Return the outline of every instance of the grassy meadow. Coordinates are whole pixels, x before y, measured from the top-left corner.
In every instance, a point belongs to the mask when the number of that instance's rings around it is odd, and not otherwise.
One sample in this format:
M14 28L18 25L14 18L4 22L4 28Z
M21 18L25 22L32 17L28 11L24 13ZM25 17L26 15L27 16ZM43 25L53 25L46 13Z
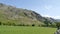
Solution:
M56 28L44 27L28 27L24 26L26 27L22 26L0 26L0 34L54 34L54 33L56 30Z

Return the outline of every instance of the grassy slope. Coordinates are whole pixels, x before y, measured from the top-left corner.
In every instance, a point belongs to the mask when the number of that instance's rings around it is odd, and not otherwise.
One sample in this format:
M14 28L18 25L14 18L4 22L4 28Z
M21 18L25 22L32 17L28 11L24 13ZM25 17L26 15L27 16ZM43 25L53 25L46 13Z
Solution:
M16 26L0 26L0 34L54 34L54 33L56 30L56 28L52 28L44 27L24 27L20 26L22 27Z
M9 22L10 23L21 24L19 23L23 24L27 24L25 25L29 24L30 25L34 23L34 24L38 24L42 23L37 20L32 20L32 19L27 17L27 16L24 17L22 12L22 17L20 12L20 16L23 18L18 18L14 19L16 18L7 19L10 14L6 14L8 15L4 14L4 11L2 10L0 10L0 22L4 23L8 23ZM13 13L12 12L12 14L13 14Z

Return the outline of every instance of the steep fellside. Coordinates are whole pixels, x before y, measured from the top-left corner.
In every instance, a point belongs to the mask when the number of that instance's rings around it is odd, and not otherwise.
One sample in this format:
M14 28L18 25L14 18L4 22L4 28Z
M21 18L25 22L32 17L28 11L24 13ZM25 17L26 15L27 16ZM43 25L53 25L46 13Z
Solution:
M25 9L18 8L11 6L0 3L0 22L4 24L5 25L6 23L6 25L10 24L10 25L14 24L18 25L22 24L27 25L37 24L35 25L40 24L38 25L43 24L40 22L44 21L43 17L34 11Z

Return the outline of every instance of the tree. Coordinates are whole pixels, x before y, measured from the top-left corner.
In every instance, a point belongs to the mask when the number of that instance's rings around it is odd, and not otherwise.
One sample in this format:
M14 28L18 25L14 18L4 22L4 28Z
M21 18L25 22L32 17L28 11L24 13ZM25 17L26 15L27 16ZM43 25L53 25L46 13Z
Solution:
M45 23L47 27L49 25L49 21L46 19L45 18L44 25Z
M35 26L35 24L32 24L32 26Z
M60 29L60 22L56 22L57 29Z
M1 26L1 21L0 24Z

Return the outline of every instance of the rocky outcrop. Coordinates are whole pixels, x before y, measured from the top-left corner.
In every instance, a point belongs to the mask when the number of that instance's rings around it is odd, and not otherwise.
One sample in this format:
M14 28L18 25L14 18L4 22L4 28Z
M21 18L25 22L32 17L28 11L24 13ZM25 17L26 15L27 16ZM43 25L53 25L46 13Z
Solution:
M58 30L53 34L60 34L60 29Z
M34 11L25 9L19 8L15 8L17 7L7 5L0 3L0 11L4 11L2 13L7 17L5 18L9 18L7 19L12 18L18 17L16 18L24 17L25 17L25 16L29 18L34 19L41 21L42 21L46 20L39 14Z

